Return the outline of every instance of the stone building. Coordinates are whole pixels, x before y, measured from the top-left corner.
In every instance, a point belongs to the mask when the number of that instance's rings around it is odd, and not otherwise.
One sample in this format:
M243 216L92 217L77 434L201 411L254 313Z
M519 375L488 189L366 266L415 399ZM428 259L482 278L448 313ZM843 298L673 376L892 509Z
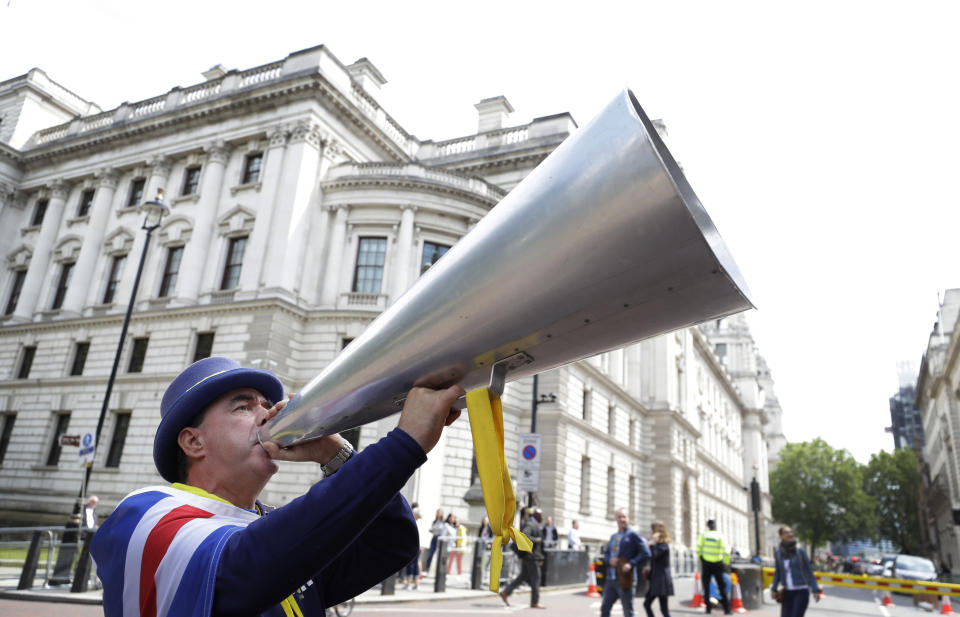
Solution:
M924 354L916 384L914 406L922 416L922 432L926 439L922 452L929 485L926 491L928 536L936 551L939 562L947 564L951 569L960 564L960 540L956 531L960 521L960 460L956 445L960 439L960 404L957 399L960 388L960 333L956 325L960 312L960 289L951 289L946 291Z
M78 496L82 474L75 448L59 445L59 437L95 429L145 239L138 205L164 187L172 212L153 233L89 485L107 511L130 489L160 482L152 464L152 443L164 387L188 363L214 353L278 373L290 392L302 387L577 127L569 113L540 117L521 127L505 125L512 106L503 96L479 101L477 133L446 141L420 140L403 129L376 100L385 79L367 58L346 66L320 45L249 70L209 69L200 83L104 111L51 80L39 69L0 83L0 253L6 261L0 276L0 491L3 522L61 522ZM691 546L708 518L714 518L744 555L752 548L748 485L755 474L765 490L768 450L772 381L741 317L673 333L544 373L539 378L540 392L554 394L539 405L538 429L545 445L537 500L563 530L579 518L585 539L605 539L614 527L613 510L624 505L642 529L655 517L666 521L681 548ZM469 494L475 482L469 426L465 418L454 425L404 491L428 516L438 507L458 512L474 527L482 514ZM504 396L508 459L513 464L519 434L530 430L532 385L529 379L509 384ZM269 503L284 504L319 478L316 469L285 463L263 497ZM395 416L356 429L348 436L361 448L396 425Z

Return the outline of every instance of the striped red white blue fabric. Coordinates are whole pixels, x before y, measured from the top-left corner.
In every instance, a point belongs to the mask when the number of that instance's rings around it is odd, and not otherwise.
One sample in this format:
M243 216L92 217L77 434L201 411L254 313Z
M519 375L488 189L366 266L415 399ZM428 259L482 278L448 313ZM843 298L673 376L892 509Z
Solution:
M233 534L257 519L258 515L227 503L171 487L157 486L138 490L128 495L97 531L91 545L91 553L104 586L103 602L105 617L160 617L177 616L208 617L211 612L218 561L226 540Z

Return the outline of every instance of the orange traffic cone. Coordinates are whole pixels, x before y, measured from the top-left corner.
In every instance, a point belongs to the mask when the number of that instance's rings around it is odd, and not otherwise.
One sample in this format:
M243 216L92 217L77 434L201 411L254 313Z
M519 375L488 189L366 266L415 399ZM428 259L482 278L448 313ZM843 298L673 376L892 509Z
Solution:
M882 601L882 605L886 607L887 606L893 606L895 605L889 592L885 590L884 595Z
M588 597L598 598L602 596L598 591L596 581L595 565L591 561L589 569L588 589L585 595Z
M701 593L702 589L700 582L699 572L696 572L694 582L695 585L694 596L689 605L692 608L703 608L706 606Z
M950 597L945 594L942 598L941 610L940 615L956 615L952 608L951 604Z
M731 573L732 599L731 610L735 613L746 613L747 611L744 607L738 578L735 573Z

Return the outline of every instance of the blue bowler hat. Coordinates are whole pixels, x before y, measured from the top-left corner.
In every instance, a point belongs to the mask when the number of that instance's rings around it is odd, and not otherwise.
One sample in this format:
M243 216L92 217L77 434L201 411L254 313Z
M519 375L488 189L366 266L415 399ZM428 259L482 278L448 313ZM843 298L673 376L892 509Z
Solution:
M220 357L208 357L189 366L174 379L168 387L161 401L161 421L154 440L154 462L163 479L172 482L177 482L177 440L180 433L200 413L218 398L229 391L240 388L253 388L275 403L283 398L284 390L280 381L272 372L258 369L244 368L231 359Z

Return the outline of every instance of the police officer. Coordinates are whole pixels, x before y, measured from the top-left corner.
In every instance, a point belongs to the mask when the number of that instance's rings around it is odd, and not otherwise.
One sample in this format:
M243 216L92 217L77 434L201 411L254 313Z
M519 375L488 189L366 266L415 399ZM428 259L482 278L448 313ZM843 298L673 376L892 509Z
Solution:
M698 536L697 553L702 565L702 572L701 577L704 590L703 595L706 601L706 613L710 613L712 608L710 600L710 580L712 576L716 582L725 614L731 614L730 603L726 593L726 586L723 575L725 566L730 564L730 554L721 535L716 530L716 521L712 519L707 522L707 530Z

